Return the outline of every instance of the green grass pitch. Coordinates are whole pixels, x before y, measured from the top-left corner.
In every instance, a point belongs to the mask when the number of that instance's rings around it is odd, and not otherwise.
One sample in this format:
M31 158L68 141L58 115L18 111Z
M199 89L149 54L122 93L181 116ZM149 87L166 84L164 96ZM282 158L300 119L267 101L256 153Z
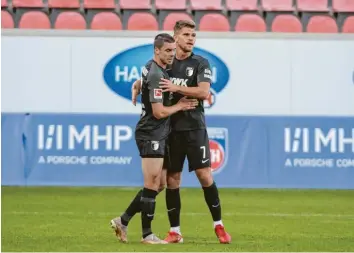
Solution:
M215 236L210 215L204 200L202 189L181 189L182 203L181 226L184 237L184 244L172 245L141 245L141 241L140 214L135 216L129 226L129 243L125 244L118 242L109 226L109 221L114 217L120 215L130 202L138 189L128 188L35 187L6 187L2 186L2 251L37 251L101 252L134 251L172 251L176 252L191 251L195 252L206 251L277 251L354 251L354 191L334 190L284 190L220 189L224 224L234 239L230 245L220 245ZM153 231L164 238L169 228L165 205L165 191L157 197L156 215L153 224Z

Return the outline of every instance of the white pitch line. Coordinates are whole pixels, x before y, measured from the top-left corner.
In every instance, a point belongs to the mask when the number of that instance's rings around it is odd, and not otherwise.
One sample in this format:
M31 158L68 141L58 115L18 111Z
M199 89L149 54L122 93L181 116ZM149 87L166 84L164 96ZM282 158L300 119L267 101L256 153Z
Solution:
M335 218L354 219L354 214L340 214L318 213L254 213L230 212L221 214L224 216L249 216L272 217L326 217ZM2 212L3 214L26 215L42 215L46 214L55 215L79 215L77 214L83 215L87 215L110 216L117 216L123 213L118 211L116 212L89 212L85 213L71 212L70 211L66 212L38 212L32 211L34 212L28 211L12 211L10 212ZM209 213L180 212L182 216L205 216L210 215ZM167 215L162 213L158 213L155 215L163 217Z

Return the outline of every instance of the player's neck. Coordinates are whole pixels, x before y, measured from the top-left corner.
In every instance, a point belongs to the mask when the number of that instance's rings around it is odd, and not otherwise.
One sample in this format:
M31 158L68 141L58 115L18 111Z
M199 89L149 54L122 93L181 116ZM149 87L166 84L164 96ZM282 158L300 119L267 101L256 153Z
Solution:
M167 65L162 62L158 57L154 56L153 60L158 64L161 68L166 69Z
M191 56L192 52L186 52L179 48L177 48L176 53L176 59L181 60L183 60Z

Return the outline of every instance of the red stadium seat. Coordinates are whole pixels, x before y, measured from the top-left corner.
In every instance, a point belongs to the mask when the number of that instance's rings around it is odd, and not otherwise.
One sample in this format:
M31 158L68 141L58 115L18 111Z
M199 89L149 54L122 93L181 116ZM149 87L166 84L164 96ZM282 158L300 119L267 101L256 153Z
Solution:
M86 22L82 15L80 13L72 11L68 11L64 12L61 12L57 17L54 27L56 29L68 29L79 30L86 29Z
M302 25L300 21L296 16L288 14L283 14L285 15L277 15L273 20L271 28L272 32L283 32L298 33L302 32Z
M80 8L80 4L79 0L48 0L48 6L51 8Z
M181 13L177 12L178 13L171 13L166 16L163 22L163 30L168 31L172 31L176 22L176 21L181 20L192 20L192 19L189 15L185 13Z
M120 7L123 9L151 9L151 4L150 0L120 0Z
M116 8L114 0L84 0L84 8L91 9L114 9Z
M262 5L262 8L267 11L294 11L293 0L263 0L261 1Z
M1 0L1 7L7 7L8 5L7 0Z
M354 1L352 0L333 0L332 6L334 11L339 12L354 12Z
M297 0L297 6L299 11L312 11L316 12L323 11L328 11L328 0Z
M21 16L18 27L22 29L50 29L51 27L51 25L48 16L44 13L40 11L29 11L27 12L26 12Z
M191 0L191 8L194 10L222 10L221 0Z
M242 14L238 19L234 29L236 30L234 31L247 32L266 32L266 25L264 20L263 19L263 18L256 14Z
M93 18L91 22L91 29L96 30L122 30L122 24L120 18L115 14L111 12L99 12L101 13L97 13Z
M43 1L41 0L13 0L13 7L17 8L18 7L39 8L40 8L44 6Z
M155 4L156 8L156 9L165 10L184 10L187 8L186 5L186 0L156 0Z
M247 11L258 10L257 0L226 0L226 7L227 9L232 11L235 10L243 10Z
M314 16L309 19L309 20L306 31L312 33L338 33L338 27L336 21L332 18L328 16Z
M213 13L211 14L206 14L203 16L202 17L199 22L199 31L230 31L230 27L228 19L224 16L221 14Z
M14 21L11 15L6 11L1 11L1 28L5 28L9 29L14 28Z
M354 33L354 16L349 16L344 22L342 28L342 32L345 33Z
M155 18L155 16L150 13L139 13L139 12L131 15L128 21L127 28L129 30L158 30L158 24Z

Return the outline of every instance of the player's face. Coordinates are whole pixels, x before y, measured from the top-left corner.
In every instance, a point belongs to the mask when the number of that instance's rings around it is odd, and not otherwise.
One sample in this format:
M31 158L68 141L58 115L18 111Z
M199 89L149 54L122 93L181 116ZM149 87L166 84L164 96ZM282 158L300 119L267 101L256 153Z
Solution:
M161 49L159 51L159 57L162 63L169 65L172 64L173 60L175 56L176 48L176 44L174 43L169 43L165 42Z
M175 38L177 46L180 48L185 52L191 52L193 49L196 39L196 33L195 29L186 27L183 28L175 34Z

